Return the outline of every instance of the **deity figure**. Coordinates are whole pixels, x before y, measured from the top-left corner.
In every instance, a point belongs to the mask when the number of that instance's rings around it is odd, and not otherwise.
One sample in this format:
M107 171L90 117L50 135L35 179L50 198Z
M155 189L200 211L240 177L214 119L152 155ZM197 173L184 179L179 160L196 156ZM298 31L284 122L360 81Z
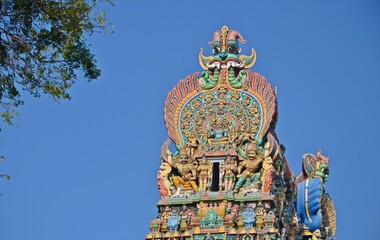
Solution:
M161 214L161 218L163 221L167 221L167 220L171 215L171 208L168 206L166 206L163 213Z
M193 160L191 156L187 153L186 149L181 149L179 154L174 160L172 154L168 149L168 162L173 168L177 169L180 176L174 176L173 178L173 182L177 190L176 189L175 195L177 195L181 193L181 191L187 191L191 190L198 191L198 187L195 180L196 180L196 167L193 163Z
M151 232L156 233L156 232L160 232L161 228L161 225L162 221L158 215L157 218L151 221L150 224L150 228Z
M250 108L248 110L249 115L253 116L254 115L258 113L259 112L259 108L257 103L255 101Z
M182 119L181 122L181 126L183 130L188 130L190 128L191 124L188 120L184 119Z
M187 108L183 111L183 117L186 118L191 118L193 115L193 111Z
M187 208L186 212L187 220L188 227L191 224L190 228L193 225L195 225L197 221L197 218L193 210L192 210L188 208Z
M242 101L241 103L244 107L248 107L250 105L251 101L250 97L246 96L245 96Z
M201 105L201 104L200 100L195 99L192 103L192 107L196 110L198 110Z
M276 221L276 217L273 211L269 211L266 215L264 220L264 224L266 228L273 228Z
M226 211L228 203L226 200L224 200L217 205L215 203L214 207L216 211L220 217L224 218L226 214Z
M205 109L201 109L198 113L199 118L203 121L203 119L204 121L207 115L207 113Z
M233 221L237 222L236 221L239 215L239 206L238 204L234 204L231 208L231 214L233 218Z
M199 189L200 192L206 192L207 187L209 184L211 178L212 168L212 163L208 160L207 159L205 155L203 155L201 160L199 161L198 170Z
M179 215L180 219L180 230L182 231L186 231L188 228L189 221L188 220L187 212L188 210L186 205L184 205L182 209L182 210Z
M229 139L229 147L232 148L236 148L236 140L238 139L238 135L239 136L237 131L235 127L233 126L231 126L229 132L230 130Z
M180 217L179 219L177 210L173 209L175 210L172 210L172 213L167 222L167 224L168 228L171 233L178 231L178 227L180 223Z
M252 228L256 220L256 215L254 211L252 206L250 205L248 205L246 209L242 214L244 226L247 230L248 229Z
M235 106L233 105L229 105L227 109L227 110L229 113L233 113L235 110Z
M224 181L224 190L227 191L232 191L234 184L236 178L235 175L237 171L237 163L232 158L230 155L227 155L226 159L223 165L221 165L221 167L220 171L223 177Z
M256 228L260 228L264 227L264 216L266 213L266 211L261 202L259 202L256 207L254 211L255 213L257 218L256 219Z
M230 97L232 102L235 102L239 100L240 98L240 96L238 92L234 91L231 95Z
M167 222L169 218L170 218L172 214L171 209L169 206L166 206L163 213L162 213L160 218L161 218L162 221L161 222L162 226L161 224L161 230L164 232L168 231L168 227Z
M197 204L198 212L198 217L200 221L201 219L202 221L203 217L205 217L207 212L208 212L209 208L208 208L207 204L203 203L205 202L199 202L201 203Z
M293 214L292 220L289 225L289 238L290 240L294 240L296 239L296 235L299 230L298 219L296 215L297 214Z
M264 159L261 170L261 176L262 192L269 192L271 188L272 184L273 166L273 161L271 156L269 156L270 144L269 140L264 146L264 156L263 154Z
M271 188L272 183L273 167L273 161L271 157L269 156L265 158L262 165L261 174L261 178L262 192L269 192Z
M215 119L214 119L211 125L211 128L209 132L208 140L209 148L210 150L214 149L215 145L220 145L219 148L225 146L228 142L228 130L227 132L228 126L223 122L222 118L217 118Z
M245 145L250 142L255 141L255 135L250 132L252 131L249 131L249 127L244 125L242 125L239 130L239 135L236 141L236 145L239 147L241 147Z
M211 92L207 92L205 96L204 97L205 102L208 103L212 102L214 98L214 97Z
M217 113L215 113L219 116L221 116L225 115L226 111L225 110L225 106L224 102L219 102L217 109Z
M195 135L191 131L187 131L185 134L185 136L188 140L186 144L186 146L189 150L190 148L190 155L193 156L194 156L195 151L198 149L199 142Z
M259 125L259 124L261 120L261 116L259 115L255 116L252 120L251 118L251 124L254 126Z
M248 187L253 183L259 180L260 178L260 173L256 172L261 165L264 160L261 152L258 148L256 142L254 142L247 145L246 150L247 148L246 153L245 160L240 163L238 167L238 180L235 186L235 192L239 191L241 187L246 186ZM245 169L243 172L241 170Z
M240 122L244 122L245 120L245 116L244 111L240 108L239 107L236 113L236 117L242 121Z
M205 120L200 117L196 117L198 118L194 118L196 119L194 120L197 127L201 127L203 123L203 120Z
M168 178L172 170L172 167L166 162L162 162L160 167L159 168L158 174L157 176L159 192L162 198L172 195L171 194L171 184Z

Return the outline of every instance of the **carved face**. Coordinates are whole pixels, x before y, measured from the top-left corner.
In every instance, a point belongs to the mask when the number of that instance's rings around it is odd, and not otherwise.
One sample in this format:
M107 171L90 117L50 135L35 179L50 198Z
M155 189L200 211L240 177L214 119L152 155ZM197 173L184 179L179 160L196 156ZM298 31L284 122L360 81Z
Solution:
M229 60L232 60L236 62L240 63L238 56L241 50L242 49L238 47L238 45L237 41L232 40L228 40L230 41L227 41L227 46L224 47L220 41L215 41L213 44L213 60L216 61L223 63Z
M233 30L229 30L227 26L223 26L221 30L217 30L214 34L213 41L209 43L212 47L213 56L204 57L202 48L199 55L200 63L203 69L213 72L214 70L224 68L230 70L236 74L242 69L246 68L250 68L254 63L256 59L256 52L252 49L252 56L239 56L241 49L239 46L239 42L244 43L246 42L238 31Z
M187 163L189 159L188 155L187 154L183 154L183 153L179 155L179 161L183 164Z
M255 150L252 149L247 151L247 156L250 160L255 159L255 158L257 154Z

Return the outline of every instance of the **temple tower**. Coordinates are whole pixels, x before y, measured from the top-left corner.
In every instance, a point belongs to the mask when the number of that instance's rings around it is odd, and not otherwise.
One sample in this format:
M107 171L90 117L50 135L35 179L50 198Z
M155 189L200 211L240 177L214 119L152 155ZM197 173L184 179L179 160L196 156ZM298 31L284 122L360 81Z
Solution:
M180 81L168 94L164 108L164 118L169 137L161 149L161 165L158 171L158 189L162 199L158 203L158 217L150 222L150 232L145 239L205 240L316 239L328 239L334 235L336 225L335 210L331 199L324 188L328 173L329 160L319 149L316 154L304 154L302 165L303 172L297 177L291 172L285 156L285 147L280 144L275 132L277 117L277 103L275 91L269 82L261 75L250 70L256 60L256 54L253 47L249 56L241 55L240 44L247 43L239 32L225 26L216 31L210 44L213 49L213 56L204 56L202 48L199 55L199 62L204 71L192 74Z

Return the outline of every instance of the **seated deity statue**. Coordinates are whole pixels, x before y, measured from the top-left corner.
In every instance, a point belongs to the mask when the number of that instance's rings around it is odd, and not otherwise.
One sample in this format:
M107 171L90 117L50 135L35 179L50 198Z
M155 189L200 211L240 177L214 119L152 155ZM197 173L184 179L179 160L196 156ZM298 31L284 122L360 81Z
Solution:
M218 118L214 120L215 121L211 124L211 128L209 132L208 141L209 149L212 150L217 146L222 149L227 144L229 139L228 136L228 128L221 118Z
M198 191L198 187L196 183L196 172L197 168L193 163L192 155L191 157L187 152L186 149L181 149L179 154L178 154L174 160L172 155L170 151L168 151L168 161L170 165L177 170L180 176L174 176L173 178L173 182L176 188L176 191L174 195L178 195L182 192L193 190L196 192Z

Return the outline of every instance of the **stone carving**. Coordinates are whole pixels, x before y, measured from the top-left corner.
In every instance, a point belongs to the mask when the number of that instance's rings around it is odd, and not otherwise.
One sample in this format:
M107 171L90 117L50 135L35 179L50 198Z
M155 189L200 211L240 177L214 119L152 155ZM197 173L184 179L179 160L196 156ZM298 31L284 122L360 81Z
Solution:
M224 181L224 190L227 191L232 191L233 188L235 183L237 168L238 170L237 166L236 161L232 159L231 155L227 155L226 159L223 165L221 165L221 167L220 171L223 177Z
M244 225L245 228L248 229L252 228L256 220L256 215L254 211L252 206L250 205L248 205L245 211L242 213Z
M174 176L173 179L174 184L176 188L176 193L177 195L181 193L181 191L187 191L191 190L198 191L198 187L195 180L196 180L196 167L193 163L193 159L189 155L185 149L182 149L177 157L173 160L172 155L169 151L168 154L168 163L173 167L178 170L180 176Z
M210 43L214 53L210 56L204 56L202 48L199 57L199 62L204 71L192 74L183 79L168 93L164 107L164 119L170 139L162 145L160 158L161 162L157 176L157 183L161 199L157 204L160 216L150 222L150 233L146 236L146 240L161 239L176 240L187 239L201 240L208 239L220 240L251 239L285 239L289 240L304 239L329 239L335 234L336 224L336 215L333 203L325 188L329 172L329 160L319 149L316 154L304 154L302 165L302 174L296 177L289 167L285 154L285 147L281 145L275 131L277 119L277 98L273 87L263 76L248 69L256 62L256 54L253 48L250 55L242 55L241 45L247 42L239 32L225 26L216 31Z

